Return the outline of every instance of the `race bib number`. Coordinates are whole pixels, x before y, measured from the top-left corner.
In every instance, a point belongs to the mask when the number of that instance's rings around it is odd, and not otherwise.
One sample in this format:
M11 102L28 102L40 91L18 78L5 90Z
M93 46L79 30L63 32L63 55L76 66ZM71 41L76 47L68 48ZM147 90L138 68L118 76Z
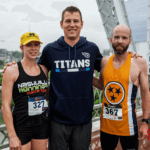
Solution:
M120 120L121 122L122 118L122 106L120 105L109 105L105 103L104 105L103 114L103 118L109 119L112 120Z
M45 111L47 108L48 110L48 107L47 102L45 96L40 96L36 97L29 97L28 100L28 115L31 116L38 115Z

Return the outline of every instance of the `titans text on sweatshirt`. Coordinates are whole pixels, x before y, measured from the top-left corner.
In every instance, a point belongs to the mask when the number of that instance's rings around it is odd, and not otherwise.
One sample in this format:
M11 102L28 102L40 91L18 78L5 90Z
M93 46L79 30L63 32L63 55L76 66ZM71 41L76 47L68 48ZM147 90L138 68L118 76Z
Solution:
M94 43L87 41L85 37L80 37L80 40L72 47L67 44L64 40L63 36L56 41L47 45L46 45L38 62L38 63L46 66L51 72L50 78L49 101L49 105L50 115L55 122L66 124L77 124L77 125L89 122L91 121L93 108L93 90L92 85L93 75L94 69L100 72L100 64L102 57L97 46Z

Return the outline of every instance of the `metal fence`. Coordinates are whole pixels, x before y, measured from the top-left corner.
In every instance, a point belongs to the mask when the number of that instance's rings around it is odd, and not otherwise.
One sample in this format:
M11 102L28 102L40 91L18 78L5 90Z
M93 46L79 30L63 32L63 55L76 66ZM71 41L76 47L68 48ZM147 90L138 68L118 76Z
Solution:
M93 113L92 122L94 122L100 120L100 114L102 106L102 102L103 92L97 89L98 88L93 88L94 100L95 103L96 101L96 104L94 104L93 111L92 115ZM4 148L8 148L9 146L9 141L7 132L5 124L0 124L0 150ZM136 102L137 106L136 104L137 111L140 110L141 106L141 98L139 94L137 97L137 104ZM0 119L2 119L2 113L0 108ZM0 98L1 96L1 85L0 87Z

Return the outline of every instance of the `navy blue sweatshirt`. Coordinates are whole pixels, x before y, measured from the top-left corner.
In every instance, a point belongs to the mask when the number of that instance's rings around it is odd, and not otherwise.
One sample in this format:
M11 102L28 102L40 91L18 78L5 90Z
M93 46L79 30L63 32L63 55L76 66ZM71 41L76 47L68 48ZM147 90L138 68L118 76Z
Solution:
M67 44L64 40L63 36L56 41L47 45L46 45L38 62L38 63L46 66L51 72L50 78L49 101L49 105L50 115L54 121L59 123L77 125L89 122L91 121L93 108L93 90L92 85L93 75L94 69L100 71L100 64L102 57L97 46L94 43L87 41L85 37L80 37L79 41L72 47Z

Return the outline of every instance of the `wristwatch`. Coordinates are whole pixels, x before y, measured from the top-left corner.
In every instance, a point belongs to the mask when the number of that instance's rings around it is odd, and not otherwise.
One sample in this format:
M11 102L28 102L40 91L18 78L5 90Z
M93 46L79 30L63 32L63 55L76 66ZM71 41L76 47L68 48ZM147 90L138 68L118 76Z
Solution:
M142 119L142 122L147 122L145 123L150 124L150 119L149 118L147 119Z

